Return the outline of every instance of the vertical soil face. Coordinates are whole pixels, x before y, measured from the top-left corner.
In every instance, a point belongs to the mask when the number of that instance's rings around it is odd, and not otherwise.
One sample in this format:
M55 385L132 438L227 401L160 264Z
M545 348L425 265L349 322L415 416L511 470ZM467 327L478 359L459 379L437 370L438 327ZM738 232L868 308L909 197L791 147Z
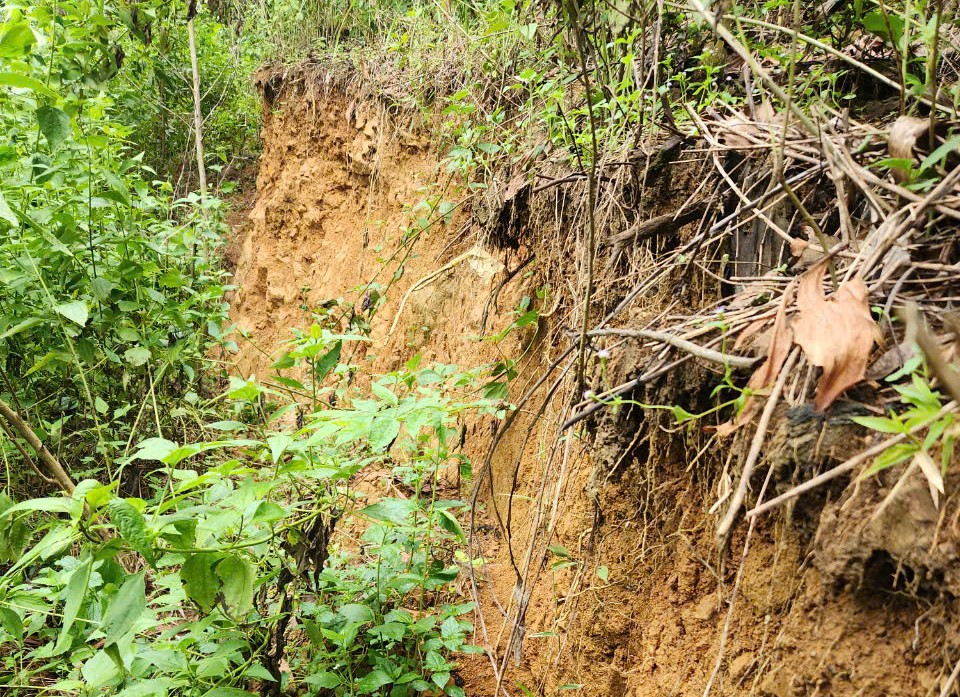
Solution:
M491 463L493 490L483 487L476 528L477 554L487 561L476 573L480 604L475 643L493 648L506 670L503 686L509 694L553 695L563 686L572 694L606 696L702 695L710 679L712 695L937 695L947 680L941 649L949 646L955 573L954 504L939 512L925 509L921 490L887 513L895 518L871 526L844 503L856 497L882 498L894 482L869 482L793 510L760 520L744 559L745 522L739 525L724 556L715 548L713 507L727 449L745 447L739 440L715 443L704 457L683 430L666 432L642 413L600 418L573 440L556 447L555 435L544 426L573 395L561 387L538 421L531 407L502 441ZM413 356L468 367L525 353L513 400L529 388L562 349L550 318L541 321L539 342L518 334L497 346L476 340L491 293L522 258L550 253L534 244L491 250L476 245L465 212L430 227L410 246L411 206L422 200L463 196L436 183L445 178L428 138L397 128L380 103L353 99L338 90L323 95L309 81L275 88L266 112L256 202L231 251L236 262L233 320L248 339L238 339L235 373L263 377L294 327L308 328L312 313L338 305L367 318L371 287L387 297L369 324L377 347L366 358L375 370L390 370ZM532 295L541 279L517 274L504 288L488 317L487 332L503 329L521 296ZM468 695L495 695L497 686L490 659L475 656L464 659L459 676ZM551 526L555 528L550 543L563 545L570 557L525 553L531 534ZM479 473L491 430L489 424L472 424L467 448ZM696 373L678 379L697 387L714 378ZM522 643L513 629L519 608L523 608ZM517 567L526 570L527 585L517 593ZM512 522L507 534L493 513ZM740 580L732 612L728 614L738 573Z

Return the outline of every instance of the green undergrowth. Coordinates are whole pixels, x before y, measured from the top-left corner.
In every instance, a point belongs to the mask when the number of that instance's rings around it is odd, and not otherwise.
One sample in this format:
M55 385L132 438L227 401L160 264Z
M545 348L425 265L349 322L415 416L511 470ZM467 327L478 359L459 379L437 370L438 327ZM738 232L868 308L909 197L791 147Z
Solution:
M901 114L925 115L935 100L942 115L956 113L960 94L950 57L957 51L950 32L942 31L954 21L952 11L931 2L884 3L867 0L837 5L826 13L796 2L705 3L704 12L718 12L739 43L752 52L762 72L745 80L741 57L715 35L712 22L692 5L621 0L607 3L535 2L530 0L342 1L318 5L300 0L278 0L270 4L275 60L293 62L308 56L347 59L388 103L421 113L440 142L450 172L462 174L473 187L484 187L493 173L509 169L529 173L535 163L553 159L583 172L595 158L607 161L674 132L699 135L698 115L728 117L737 112L762 121L798 107L815 121L826 123L848 109L855 118L879 119ZM767 80L779 85L789 104L773 93ZM296 17L296 25L281 18Z
M484 371L461 372L453 366L408 364L400 371L372 377L368 388L359 388L358 366L340 362L345 346L366 338L333 334L317 325L294 341L270 387L237 379L222 399L228 419L209 425L223 434L219 440L183 443L160 437L143 440L122 466L148 465L149 497L120 497L115 482L81 481L73 495L0 502L0 569L0 683L8 694L30 694L41 685L58 694L187 695L221 696L293 690L301 694L464 694L452 678L458 653L480 650L470 645L472 608L453 588L465 565L463 509L452 482L470 477L470 462L460 451L467 417L502 414L503 403L481 397ZM387 491L358 488L357 481L384 481ZM298 427L284 424L299 411Z

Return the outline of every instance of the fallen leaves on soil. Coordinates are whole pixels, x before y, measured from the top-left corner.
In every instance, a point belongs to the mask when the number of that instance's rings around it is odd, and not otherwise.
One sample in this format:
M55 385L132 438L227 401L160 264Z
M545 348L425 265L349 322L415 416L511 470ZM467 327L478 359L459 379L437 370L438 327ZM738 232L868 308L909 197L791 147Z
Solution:
M858 277L840 284L836 292L829 298L822 292L826 265L820 264L801 279L797 301L798 315L793 324L794 341L801 347L810 363L823 368L823 374L817 387L814 406L816 411L822 412L843 392L863 379L874 342L879 340L878 328L870 313L865 282Z

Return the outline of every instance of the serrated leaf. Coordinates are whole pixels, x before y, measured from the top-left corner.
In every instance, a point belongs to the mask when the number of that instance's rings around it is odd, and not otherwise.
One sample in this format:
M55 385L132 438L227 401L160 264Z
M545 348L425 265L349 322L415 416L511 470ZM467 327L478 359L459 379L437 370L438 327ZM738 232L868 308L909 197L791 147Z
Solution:
M117 529L122 539L152 565L154 560L154 553L143 516L130 502L124 499L113 499L108 505L109 512L111 521Z
M144 571L127 579L112 600L104 616L101 627L105 635L105 645L114 644L132 630L146 609Z
M47 106L40 106L35 113L40 130L46 138L51 150L55 150L71 133L71 121L69 116L59 108Z
M82 327L86 325L89 317L87 305L84 301L78 300L58 304L53 308L57 313Z

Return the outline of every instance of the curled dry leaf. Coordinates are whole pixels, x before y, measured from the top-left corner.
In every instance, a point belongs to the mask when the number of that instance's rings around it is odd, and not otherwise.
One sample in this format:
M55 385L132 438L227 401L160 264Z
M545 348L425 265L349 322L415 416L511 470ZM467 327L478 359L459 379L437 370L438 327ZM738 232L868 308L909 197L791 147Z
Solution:
M833 295L827 299L822 288L826 268L826 264L819 264L801 279L797 299L798 315L793 324L793 340L801 347L810 363L823 368L823 374L817 387L814 408L821 413L843 392L864 378L873 343L880 340L879 330L870 313L865 282L859 277L842 283Z
M755 393L771 386L777 378L788 355L793 342L793 333L786 317L786 309L793 297L793 283L785 291L773 325L766 358L753 374L748 382L747 387ZM748 396L740 413L732 420L718 426L715 432L721 437L728 436L750 420L759 406L753 396ZM751 324L748 330L756 331Z
M893 123L888 134L888 151L891 158L910 160L914 158L917 141L929 128L929 120L910 116L901 116ZM892 170L896 182L903 182L908 177L908 173L905 169L898 167Z
M939 496L945 494L944 484L940 468L939 466L926 451L920 450L915 455L914 460L926 479L935 508L939 509Z

